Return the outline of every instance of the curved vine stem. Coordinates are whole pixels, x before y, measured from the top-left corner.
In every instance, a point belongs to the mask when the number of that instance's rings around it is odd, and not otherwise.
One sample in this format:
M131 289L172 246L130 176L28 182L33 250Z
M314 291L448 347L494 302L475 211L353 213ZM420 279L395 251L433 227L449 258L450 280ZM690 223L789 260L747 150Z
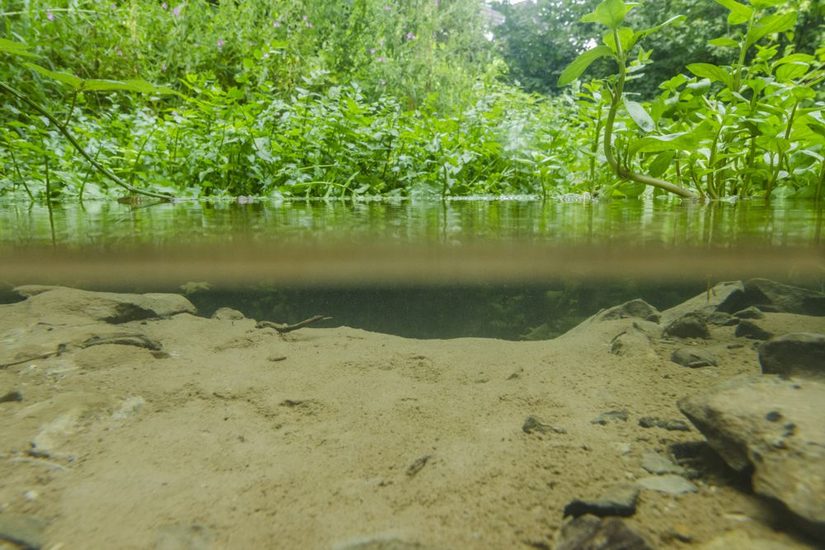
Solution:
M659 178L637 173L619 163L615 155L612 144L612 132L619 105L623 97L623 90L626 77L626 62L617 29L613 31L617 50L617 62L619 70L618 76L606 122L603 145L606 159L612 170L621 178L663 189L684 198L695 198L695 194L684 188Z
M117 185L127 190L132 193L165 200L172 200L174 197L170 195L136 188L123 180L100 163L85 151L72 134L68 130L54 115L24 94L7 85L6 83L0 82L0 89L2 89L26 104L49 120L71 144L90 164L95 169Z

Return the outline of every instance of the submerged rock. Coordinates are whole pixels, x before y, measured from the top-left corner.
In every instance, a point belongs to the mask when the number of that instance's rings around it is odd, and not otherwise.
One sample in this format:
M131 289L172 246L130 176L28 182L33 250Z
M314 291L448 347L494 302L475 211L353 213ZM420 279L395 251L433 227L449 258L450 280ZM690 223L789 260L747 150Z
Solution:
M703 316L709 316L716 312L732 313L748 306L743 302L744 286L741 281L719 283L706 291L680 304L662 312L661 322L666 325L688 313L697 313Z
M531 415L526 418L522 426L522 431L529 434L532 433L546 433L567 434L566 430L563 428L544 423L543 421L536 417Z
M748 338L758 340L766 340L772 337L774 335L750 320L741 320L735 331L735 336Z
M644 489L652 490L673 495L679 495L691 492L695 492L699 489L694 484L685 478L674 474L667 474L665 475L656 475L647 477L637 480L637 484Z
M690 426L684 420L676 419L663 419L656 417L648 417L641 417L638 422L639 426L646 428L656 427L670 431L690 431Z
M47 317L53 322L67 318L79 318L116 324L139 320L168 317L180 313L196 313L196 307L183 296L172 294L153 293L143 294L125 294L105 292L94 292L56 286L28 285L14 288L21 295L27 297L26 303L35 318Z
M641 299L635 299L610 308L597 315L597 320L602 321L629 318L639 318L653 322L658 322L660 317L660 312L653 306Z
M708 392L679 401L679 408L707 438L709 443L722 457L728 465L738 471L752 471L753 488L757 493L780 500L793 512L820 529L825 526L825 449L825 432L822 428L822 420L825 416L825 384L811 381L800 382L784 380L777 376L766 375L757 377L742 377L733 379Z
M427 547L420 543L407 541L394 537L379 536L372 538L366 538L345 543L332 545L333 550L427 550Z
M648 452L643 455L641 464L642 468L650 473L658 475L665 474L677 474L681 475L685 473L684 468L675 464L667 458L657 453L652 452Z
M237 310L227 307L221 307L215 311L211 317L212 319L221 320L242 320L246 318L243 313Z
M689 347L683 347L674 351L671 356L671 360L677 364L691 368L695 368L709 366L715 366L719 363L717 357L711 352L703 348Z
M734 313L733 316L739 319L762 319L766 316L761 310L754 306L750 306Z
M575 499L566 505L563 513L564 517L572 516L577 517L587 514L591 514L599 517L618 516L628 517L635 513L640 490L636 485L625 484L610 488L600 497L593 499Z
M766 279L756 278L744 282L744 297L748 306L757 306L764 311L780 312L820 316L825 316L825 294L805 288L788 285Z
M606 518L602 519L592 515L582 515L563 525L556 538L555 550L652 550L652 546L638 533L632 530L622 519L615 517Z
M699 338L706 339L710 338L710 333L704 317L700 314L695 312L691 312L680 317L671 322L665 329L664 334L668 336L683 338Z
M632 327L615 336L611 341L610 346L610 353L616 355L624 357L638 355L647 355L654 356L655 352L652 347L650 339L645 333L634 327Z
M590 422L593 424L605 425L610 422L614 422L619 421L626 422L628 418L628 412L625 410L613 410L601 414Z
M762 344L759 349L759 359L763 374L776 374L786 377L794 376L813 379L825 382L825 335L812 333L791 333L770 340Z
M707 316L707 323L719 326L733 326L737 325L740 321L740 319L728 313L720 311L714 311Z
M0 540L8 541L28 550L35 550L41 548L44 544L44 533L47 526L47 522L40 518L28 515L4 512L0 513Z

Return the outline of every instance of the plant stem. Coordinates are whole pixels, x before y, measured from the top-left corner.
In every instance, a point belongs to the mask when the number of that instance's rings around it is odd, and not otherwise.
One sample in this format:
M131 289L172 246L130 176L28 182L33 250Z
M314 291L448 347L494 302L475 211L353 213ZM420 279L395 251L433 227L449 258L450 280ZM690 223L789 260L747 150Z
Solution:
M622 165L620 165L615 156L612 145L612 132L618 108L623 96L623 91L626 75L625 57L621 47L621 43L617 30L614 30L614 39L618 51L617 58L619 69L618 79L614 91L607 120L605 124L603 147L607 161L613 171L621 178L663 189L684 198L695 198L694 194L688 190L662 179L636 173Z
M9 86L5 82L0 82L0 88L6 91L21 101L27 104L50 121L80 154L99 172L105 176L117 185L133 193L165 200L170 200L174 198L169 195L136 188L124 181L104 166L100 164L85 151L70 132L60 122L54 115L22 93Z

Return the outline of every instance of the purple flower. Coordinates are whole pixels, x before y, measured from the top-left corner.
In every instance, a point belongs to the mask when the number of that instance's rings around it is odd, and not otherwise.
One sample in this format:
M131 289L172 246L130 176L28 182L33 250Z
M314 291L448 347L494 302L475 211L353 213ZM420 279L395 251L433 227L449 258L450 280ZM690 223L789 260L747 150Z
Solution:
M276 20L272 22L272 26L275 28L280 28L282 23L281 22L280 20Z
M380 56L375 59L380 63L382 63L386 62L386 58L384 56Z
M221 38L219 38L216 43L218 49L222 49L223 48L225 43L223 39Z
M167 10L168 8L168 4L165 2L164 1L161 5L161 6L163 10Z
M410 41L415 40L416 36L411 30L410 32L406 33L405 38L405 40Z
M375 55L376 51L376 49L374 48L370 48L369 50L369 54L371 55Z
M49 21L54 21L55 17L53 13L51 11L47 11L46 16Z
M179 17L180 16L183 5L181 4L173 8L172 12L175 17Z

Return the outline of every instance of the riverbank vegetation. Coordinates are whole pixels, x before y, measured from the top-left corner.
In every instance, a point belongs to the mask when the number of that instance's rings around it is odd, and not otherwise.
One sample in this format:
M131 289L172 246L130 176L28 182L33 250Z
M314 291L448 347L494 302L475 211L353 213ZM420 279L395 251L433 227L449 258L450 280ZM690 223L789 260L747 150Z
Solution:
M637 196L643 193L719 198L734 196L778 196L823 197L825 182L825 119L823 7L809 0L680 0L632 4L617 0L545 0L487 5L479 0L277 0L156 2L79 0L10 0L0 14L0 194L39 199L118 197L147 194L159 197L439 197L512 194L554 197L562 195Z

